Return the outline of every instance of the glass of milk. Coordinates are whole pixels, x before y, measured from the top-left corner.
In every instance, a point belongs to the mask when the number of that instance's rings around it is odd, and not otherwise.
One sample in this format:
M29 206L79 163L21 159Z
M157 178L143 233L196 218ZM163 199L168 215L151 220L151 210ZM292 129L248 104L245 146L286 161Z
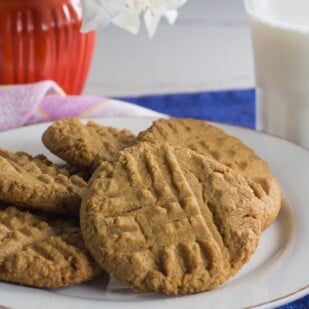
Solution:
M295 142L309 148L309 0L244 0L249 19L254 53L257 102L256 106L257 124L257 129L276 135Z

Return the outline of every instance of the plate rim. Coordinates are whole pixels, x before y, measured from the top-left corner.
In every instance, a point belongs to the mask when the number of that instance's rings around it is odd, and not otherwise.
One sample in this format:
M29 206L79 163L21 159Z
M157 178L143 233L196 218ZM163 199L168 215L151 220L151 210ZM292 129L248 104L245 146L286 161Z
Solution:
M172 117L167 115L166 119L191 119L204 121L216 126L223 128L230 128L238 130L245 131L255 134L272 138L294 146L304 150L309 153L309 148L279 136L263 131L259 131L253 128L248 127L240 126L233 124L225 123L202 119L186 117ZM105 120L122 119L129 119L133 120L142 119L153 121L160 119L163 117L147 116L135 116L137 117L131 116L107 116L109 117L87 118L77 118L83 122L92 121L97 121L99 122ZM1 134L9 132L18 131L38 126L46 127L57 121L62 119L57 120L37 123L33 123L19 127L14 128L10 128L4 131L0 131L0 135ZM67 117L70 118L75 118L77 117Z

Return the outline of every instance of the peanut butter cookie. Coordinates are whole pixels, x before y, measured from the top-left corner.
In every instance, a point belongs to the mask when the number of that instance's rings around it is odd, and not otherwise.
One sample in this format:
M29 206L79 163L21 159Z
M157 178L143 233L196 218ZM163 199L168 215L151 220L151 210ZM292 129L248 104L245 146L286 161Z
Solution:
M278 215L281 205L281 191L278 182L272 174L266 162L257 156L249 147L245 145L238 139L225 133L224 131L204 121L189 119L161 119L154 122L152 126L137 137L137 141L144 141L156 143L161 142L167 142L172 145L186 147L195 151L213 158L240 173L244 176L257 197L262 201L260 209L260 216L262 221L263 229L266 229L274 220Z
M71 219L62 219L50 218L44 215L35 215L28 212L19 210L14 207L5 207L1 206L0 211L0 280L42 288L57 288L81 283L90 280L100 273L100 268L94 261L86 249L81 235L79 226L77 222Z
M59 166L51 163L46 157L42 156L33 157L26 153L22 152L13 153L0 149L0 200L9 203L27 208L43 210L44 211L78 216L81 202L81 196L85 189L87 184L81 177L69 173L68 169Z
M149 292L153 291L170 295L196 293L212 289L226 281L247 262L256 249L261 231L261 223L258 217L259 202L245 179L237 173L216 161L188 149L176 148L166 145L157 146L146 143L140 143L121 152L118 161L114 163L102 163L90 180L89 187L84 196L81 209L81 229L86 245L100 266L117 279L128 284L136 290Z
M85 126L77 119L64 119L54 123L43 133L42 140L44 144L50 151L64 160L69 164L83 169L85 168L94 171L102 161L113 161L120 150L133 144L135 136L128 130L120 130L110 127L101 126L90 120Z

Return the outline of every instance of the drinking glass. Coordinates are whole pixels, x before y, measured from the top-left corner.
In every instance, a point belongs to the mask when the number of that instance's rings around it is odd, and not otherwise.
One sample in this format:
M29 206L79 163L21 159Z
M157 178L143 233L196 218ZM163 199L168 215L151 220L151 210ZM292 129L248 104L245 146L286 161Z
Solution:
M309 0L244 0L250 26L254 57L256 86L256 126L257 130L263 131L292 141L309 148Z

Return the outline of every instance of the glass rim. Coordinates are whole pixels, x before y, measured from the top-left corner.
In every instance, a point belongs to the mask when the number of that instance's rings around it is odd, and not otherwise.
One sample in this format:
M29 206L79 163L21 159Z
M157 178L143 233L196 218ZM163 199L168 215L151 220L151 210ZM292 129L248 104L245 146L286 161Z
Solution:
M264 15L259 13L257 9L256 10L254 4L258 2L260 0L243 0L243 1L247 15L251 16L260 20L267 23L277 27L284 28L294 31L300 31L306 33L309 31L309 24L297 24L290 22L285 22L278 20L275 19Z

